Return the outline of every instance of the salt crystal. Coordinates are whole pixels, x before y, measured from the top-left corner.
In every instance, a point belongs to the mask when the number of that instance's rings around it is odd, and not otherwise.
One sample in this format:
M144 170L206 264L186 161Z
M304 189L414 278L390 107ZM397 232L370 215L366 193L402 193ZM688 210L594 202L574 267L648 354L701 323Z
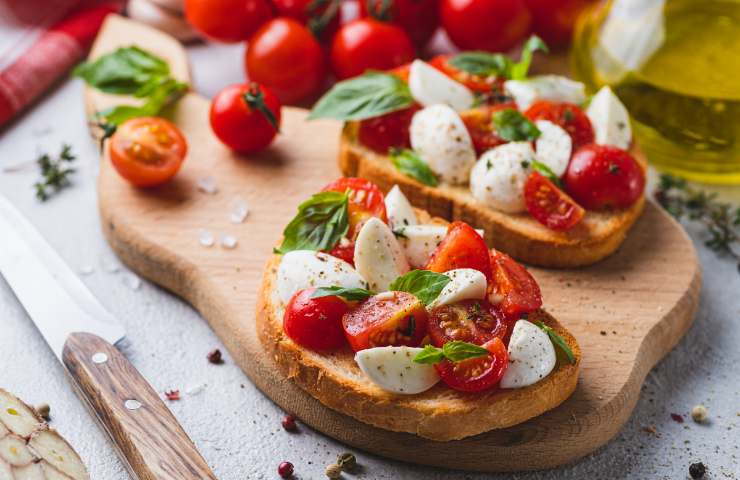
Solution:
M94 273L94 267L88 264L81 267L80 266L79 273L82 275L89 275L93 273Z
M207 384L203 383L200 384L192 385L187 388L186 393L189 395L194 396L199 394L203 392L207 386Z
M221 236L220 242L222 247L228 249L232 249L236 247L238 242L237 238L231 235L229 235L225 234Z
M197 180L197 186L198 190L204 193L209 194L214 194L218 192L218 189L215 178L212 175L207 177L202 177Z
M119 262L114 259L107 256L103 256L100 260L101 265L103 270L108 273L115 273L119 272L121 267Z
M124 277L124 282L127 286L133 290L138 290L141 286L142 282L140 278L136 275L130 272L127 272Z
M230 222L236 224L243 223L247 217L249 213L249 208L247 203L244 199L240 197L236 197L232 202L230 217Z
M213 234L209 231L205 229L199 229L199 242L202 246L206 247L210 247L214 245L215 240Z

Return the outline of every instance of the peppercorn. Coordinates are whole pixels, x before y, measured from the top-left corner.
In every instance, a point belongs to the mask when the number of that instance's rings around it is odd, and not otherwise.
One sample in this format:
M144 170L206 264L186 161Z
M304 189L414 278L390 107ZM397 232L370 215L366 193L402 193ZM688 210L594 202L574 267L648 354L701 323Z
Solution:
M696 423L701 423L706 421L708 417L708 412L707 408L703 405L697 405L692 408L691 413L692 418Z
M295 418L293 415L286 415L282 420L281 424L283 428L287 431L292 432L296 431L297 429Z
M294 467L292 463L288 462L281 462L278 467L278 473L281 478L291 478L294 472Z
M331 464L326 467L325 473L328 478L334 480L339 479L341 476L342 468L340 465L336 464Z
M207 355L207 357L208 361L213 364L222 364L224 363L222 355L220 349L216 349L212 351Z
M337 464L345 471L351 472L357 465L356 457L351 453L349 452L345 452L337 456Z
M701 462L697 462L699 463L694 463L690 465L689 469L689 473L692 479L699 479L703 478L706 472L706 466Z
M35 409L39 416L43 418L44 420L49 421L50 419L50 407L47 403L43 403L35 407Z

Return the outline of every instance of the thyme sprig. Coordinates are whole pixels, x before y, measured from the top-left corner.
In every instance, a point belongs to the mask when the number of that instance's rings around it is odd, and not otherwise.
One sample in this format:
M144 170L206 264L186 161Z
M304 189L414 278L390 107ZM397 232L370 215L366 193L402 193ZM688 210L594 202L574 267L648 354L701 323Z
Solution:
M736 206L717 200L717 194L698 189L690 185L685 179L668 174L661 174L659 185L654 195L659 204L678 220L684 219L705 225L707 238L704 244L717 253L729 256L738 262L738 268L740 272L740 206Z
M72 146L64 143L58 156L53 158L47 153L42 154L36 161L41 171L42 179L34 184L37 198L42 201L48 200L53 194L70 185L70 175L76 171L68 165L77 158L71 151Z

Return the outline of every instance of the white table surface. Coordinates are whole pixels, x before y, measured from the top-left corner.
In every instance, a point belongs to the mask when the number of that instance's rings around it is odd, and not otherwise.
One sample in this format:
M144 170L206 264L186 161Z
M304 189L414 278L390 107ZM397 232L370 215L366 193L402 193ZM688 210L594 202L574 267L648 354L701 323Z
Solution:
M303 426L298 434L286 434L279 424L284 413L257 390L225 354L226 364L214 367L205 360L207 352L222 345L196 311L177 298L147 282L134 290L128 270L111 271L115 260L100 231L96 205L95 178L98 160L96 148L88 136L81 99L82 85L78 80L66 81L0 136L0 190L29 218L75 271L94 270L82 279L107 308L124 323L129 333L121 349L157 390L180 389L184 399L168 404L221 480L277 478L276 467L283 459L295 463L296 478L324 478L324 467L348 448ZM684 479L691 462L704 461L712 479L740 478L740 275L734 262L719 259L702 245L697 232L692 232L704 269L704 285L699 312L691 330L675 349L649 375L634 414L617 437L606 446L577 463L553 471L507 475L477 475L415 466L356 452L363 469L359 474L345 478L417 479L484 478L547 479L578 478L601 479ZM49 402L54 426L66 436L87 463L93 478L109 480L129 478L109 442L75 395L61 368L6 284L0 277L0 385L32 403ZM35 167L16 173L1 172L6 167L35 159L39 151L57 152L62 141L71 143L79 157L73 186L43 205L35 200L31 186L38 174ZM243 80L241 47L190 46L197 90L210 97L224 85ZM687 413L698 402L707 405L712 420L705 425L694 424ZM200 384L208 384L202 392L192 396L185 391ZM687 420L681 425L670 418L672 412L683 414ZM642 429L654 425L657 436Z

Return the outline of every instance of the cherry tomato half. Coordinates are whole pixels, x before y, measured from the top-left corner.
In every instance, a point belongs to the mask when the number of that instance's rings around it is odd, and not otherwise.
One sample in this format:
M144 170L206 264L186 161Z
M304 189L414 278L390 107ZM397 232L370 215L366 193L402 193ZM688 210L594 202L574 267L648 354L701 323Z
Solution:
M245 153L255 152L263 149L271 143L278 131L281 119L281 106L279 100L266 88L255 83L228 86L218 93L212 102L210 112L210 121L211 127L216 136L226 145L238 152Z
M505 80L503 77L474 75L459 69L449 62L453 55L442 54L431 59L429 63L452 79L463 84L473 91L478 93L494 95L503 93L503 84Z
M292 103L303 99L319 90L325 81L327 71L323 52L319 43L310 31L300 23L292 18L278 17L264 24L250 39L245 55L246 72L249 79L262 84L271 89L283 103Z
M555 102L544 100L536 102L527 109L525 113L526 117L533 121L538 120L547 120L556 124L568 132L572 140L572 148L574 152L583 145L594 142L594 133L590 120L583 110L576 105L564 102Z
M331 39L338 29L341 23L342 13L339 0L271 0L279 16L289 17L295 19L306 26L322 40L326 40Z
M592 210L598 210L608 208L627 208L639 199L643 193L645 186L645 175L642 168L631 154L626 151L615 146L590 144L582 147L574 153L564 177L564 181L567 190L574 200L587 209Z
M492 388L499 383L508 365L508 357L507 348L500 338L494 338L481 346L490 351L489 355L456 362L445 360L434 365L443 382L453 389L468 392L478 392Z
M377 21L371 18L359 18L342 26L333 39L330 52L331 62L334 73L339 79L343 79L359 75L370 69L379 70L388 70L414 60L415 50L407 33L397 26Z
M370 16L381 21L386 21L399 26L408 33L411 40L419 49L427 44L439 25L438 7L438 0L360 0L360 16L365 17Z
M490 254L491 267L493 271L493 280L489 282L488 295L489 300L500 309L509 319L518 319L520 315L534 311L542 306L541 291L536 281L528 271L520 264L507 255L492 248Z
M300 345L315 350L329 350L341 347L345 341L344 333L342 327L342 317L349 310L349 306L341 298L334 296L330 296L315 298L310 298L316 289L311 288L296 292L286 306L283 322L283 329L287 336Z
M387 154L390 148L410 148L410 136L409 132L411 121L414 115L420 108L418 105L414 105L408 108L360 121L359 127L358 138L361 143L367 147L381 154Z
M354 266L354 259L355 243L353 240L343 239L328 252L328 254L340 259Z
M428 315L424 306L416 296L406 292L386 292L370 298L344 315L342 322L346 337L354 351L383 346L418 346L426 335L427 329Z
M425 269L442 273L450 270L462 268L471 268L482 272L490 282L492 275L488 249L483 238L469 225L460 221L455 221L448 226L447 234L434 251Z
M432 309L429 316L429 335L433 344L438 347L442 347L445 343L455 340L481 345L497 337L504 339L508 337L508 331L511 323L499 308L492 305L486 300L464 300L453 304L439 306Z
M502 103L502 104L482 106L474 109L461 112L460 116L464 123L470 135L477 154L479 156L486 151L507 142L499 137L492 121L493 115L496 111L510 108L516 108L515 104L511 103Z
M348 236L350 239L354 239L354 235L359 232L359 228L364 221L371 217L376 217L387 223L387 215L382 191L376 185L369 181L364 179L352 177L342 177L324 187L321 191L333 191L344 192L349 190L349 222L350 226Z
M119 126L109 142L109 152L112 164L121 176L134 185L140 187L151 187L160 185L168 181L179 171L187 152L187 143L179 129L172 123L162 118L156 117L139 117L127 121Z
M506 51L513 47L529 33L531 24L531 15L523 0L441 0L440 7L441 23L453 43L462 50L473 50Z
M527 210L535 219L550 229L564 231L573 227L581 221L585 213L584 209L551 181L538 172L532 172L526 180L524 188L524 197Z
M246 40L265 22L272 17L272 10L267 0L185 0L185 12L187 20L200 32L211 39L223 42L237 42Z

